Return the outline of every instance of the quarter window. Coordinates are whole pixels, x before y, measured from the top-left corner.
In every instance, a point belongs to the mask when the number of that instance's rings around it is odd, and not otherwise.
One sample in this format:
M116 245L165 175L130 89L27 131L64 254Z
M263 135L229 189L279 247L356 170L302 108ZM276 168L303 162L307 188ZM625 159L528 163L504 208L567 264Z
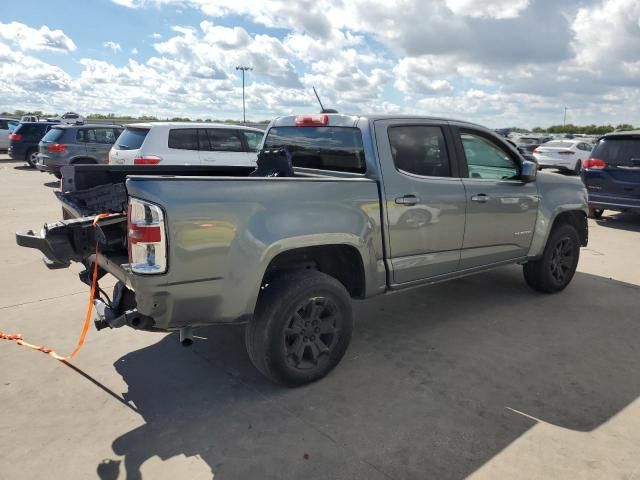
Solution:
M96 143L107 144L113 144L116 138L114 134L114 130L110 128L99 128L95 130L96 134Z
M423 176L446 177L451 176L451 168L442 128L433 126L398 126L388 128L388 134L394 163L397 169L403 172Z
M247 131L242 132L246 141L248 148L248 150L252 152L257 151L258 147L260 144L263 137L263 133L259 132Z
M461 138L467 163L470 178L501 180L510 180L517 179L519 175L519 170L518 165L511 155L499 146L485 137L467 132L462 132Z
M184 129L173 129L169 131L168 146L169 148L186 150L198 150L198 133L197 129L191 128Z

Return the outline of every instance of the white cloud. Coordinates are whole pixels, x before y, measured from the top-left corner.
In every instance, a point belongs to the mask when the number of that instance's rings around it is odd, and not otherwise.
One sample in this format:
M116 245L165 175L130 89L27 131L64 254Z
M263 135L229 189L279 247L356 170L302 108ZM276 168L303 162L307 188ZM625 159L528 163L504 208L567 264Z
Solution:
M44 25L37 29L28 26L22 23L13 21L15 22L5 23L0 22L0 38L8 41L14 44L19 50L44 50L56 52L68 52L75 51L77 47L73 41L61 30L51 30L48 26Z
M445 0L446 6L455 14L459 15L479 18L484 17L499 19L513 18L518 16L529 4L531 0Z
M139 53L138 49L134 47L134 48L131 49L131 54L133 55L137 55Z
M112 41L108 41L104 43L103 42L103 46L111 50L115 53L121 51L122 49L120 44Z
M563 106L568 106L576 123L626 122L640 124L638 79L640 75L640 3L636 0L435 0L315 0L258 2L247 0L113 0L124 7L198 9L206 19L197 24L175 26L168 34L151 33L154 51L149 58L124 43L121 47L136 59L118 65L89 58L81 60L82 72L72 77L55 65L34 63L37 59L24 55L5 60L0 52L0 66L8 62L14 79L21 63L42 69L43 74L31 74L31 86L57 91L52 101L65 102L87 109L175 116L237 118L242 95L236 64L254 67L247 75L247 105L250 118L263 118L294 111L318 111L310 86L317 86L326 105L350 112L434 113L479 121L494 126L557 123ZM0 83L0 104L22 106L15 98L26 98L27 82L16 79L14 83ZM16 43L17 34L0 30L0 39L11 43L10 51L25 49ZM227 26L232 16L242 16L244 26ZM39 30L19 24L29 35Z

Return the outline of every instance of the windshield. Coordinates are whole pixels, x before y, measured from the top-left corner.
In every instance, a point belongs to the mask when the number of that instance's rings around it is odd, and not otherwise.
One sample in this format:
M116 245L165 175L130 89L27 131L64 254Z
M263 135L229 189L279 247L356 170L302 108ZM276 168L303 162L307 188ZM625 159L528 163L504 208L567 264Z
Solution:
M123 150L135 150L140 148L150 129L134 128L127 127L118 138L114 146L116 149Z
M263 148L277 148L287 146L293 157L292 166L345 172L364 173L366 168L362 137L359 129L351 127L274 127L269 130Z
M640 167L640 136L633 137L603 138L597 145L591 155L591 157L603 160L609 165L617 166L636 167Z
M64 133L64 130L60 128L54 128L50 130L46 134L42 139L42 142L55 142L61 138Z

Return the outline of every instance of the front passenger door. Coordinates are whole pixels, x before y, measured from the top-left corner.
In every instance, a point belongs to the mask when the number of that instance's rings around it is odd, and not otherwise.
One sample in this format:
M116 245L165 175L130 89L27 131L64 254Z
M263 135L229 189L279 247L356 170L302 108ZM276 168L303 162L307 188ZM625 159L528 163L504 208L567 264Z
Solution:
M502 140L485 131L465 127L455 129L458 148L462 151L462 158L466 159L466 171L463 175L463 181L466 197L466 214L465 231L461 254L461 269L467 269L520 258L527 255L532 239L537 216L538 196L536 182L525 183L520 180L520 159Z

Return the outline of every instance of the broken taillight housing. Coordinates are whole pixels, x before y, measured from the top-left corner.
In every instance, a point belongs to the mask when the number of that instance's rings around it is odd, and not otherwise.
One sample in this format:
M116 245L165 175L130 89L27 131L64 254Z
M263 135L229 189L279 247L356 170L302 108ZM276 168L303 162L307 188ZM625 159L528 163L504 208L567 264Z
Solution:
M134 273L147 274L159 274L167 271L167 259L166 236L163 210L157 205L131 197L129 201L127 222L128 230L128 249L130 268Z

